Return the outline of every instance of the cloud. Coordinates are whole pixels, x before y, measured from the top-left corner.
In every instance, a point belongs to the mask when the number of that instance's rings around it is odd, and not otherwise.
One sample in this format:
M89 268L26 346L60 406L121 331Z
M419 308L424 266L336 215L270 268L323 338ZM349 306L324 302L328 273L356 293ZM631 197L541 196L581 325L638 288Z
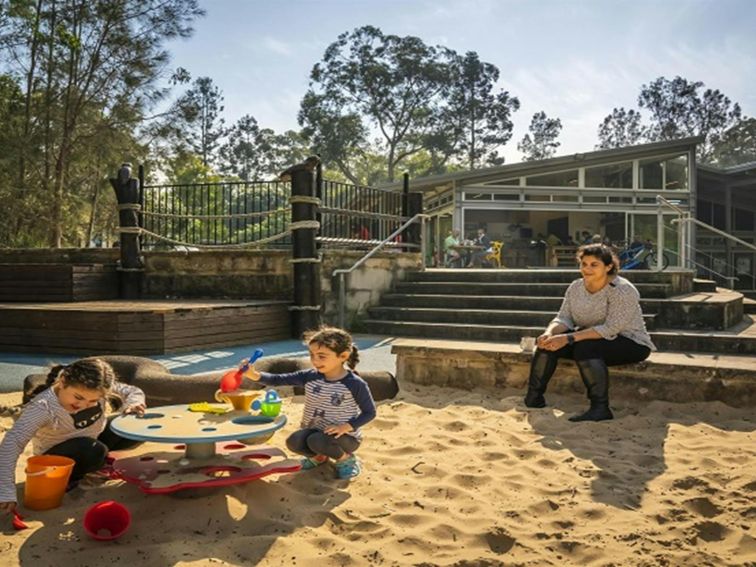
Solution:
M269 36L265 36L262 41L262 44L265 49L279 55L288 56L286 57L293 55L294 51L290 45L278 39Z

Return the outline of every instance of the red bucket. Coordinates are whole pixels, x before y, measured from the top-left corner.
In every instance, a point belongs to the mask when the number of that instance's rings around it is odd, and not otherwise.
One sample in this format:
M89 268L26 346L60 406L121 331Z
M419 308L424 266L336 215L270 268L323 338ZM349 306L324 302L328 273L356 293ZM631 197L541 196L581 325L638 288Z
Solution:
M85 514L83 525L85 530L92 538L102 541L114 540L122 535L126 532L130 524L131 516L127 508L121 504L112 500L99 502L90 507Z

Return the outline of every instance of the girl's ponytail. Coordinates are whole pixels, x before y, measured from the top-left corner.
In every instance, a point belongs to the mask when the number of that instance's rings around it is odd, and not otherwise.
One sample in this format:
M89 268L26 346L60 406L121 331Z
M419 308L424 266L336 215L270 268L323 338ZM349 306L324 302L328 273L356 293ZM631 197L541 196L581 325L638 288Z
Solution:
M57 379L62 371L66 369L66 365L56 365L51 368L48 374L45 384L45 388L51 387Z
M359 357L358 348L356 345L352 344L349 357L347 361L347 365L350 369L355 370L357 365L359 362Z

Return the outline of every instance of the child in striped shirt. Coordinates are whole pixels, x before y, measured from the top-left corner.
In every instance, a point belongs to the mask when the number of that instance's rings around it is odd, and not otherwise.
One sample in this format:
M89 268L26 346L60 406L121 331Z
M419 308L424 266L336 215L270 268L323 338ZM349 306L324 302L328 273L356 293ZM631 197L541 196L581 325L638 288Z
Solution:
M15 469L19 457L28 443L32 441L35 455L46 454L72 458L75 462L69 482L73 487L85 474L99 470L104 464L109 451L130 448L140 443L120 438L107 428L105 397L114 395L122 399L123 413L143 414L145 409L145 396L141 389L117 382L113 369L108 363L96 358L86 358L65 366L54 366L48 375L46 388L27 403L15 424L5 435L0 445L0 512L12 513L16 506Z
M362 440L361 427L376 417L376 407L367 383L353 371L359 359L357 347L353 343L351 335L342 329L330 327L323 327L308 333L303 337L310 353L310 359L314 369L285 374L259 373L251 367L245 375L251 379L271 386L288 385L305 387L305 404L301 428L287 439L287 446L292 452L303 455L302 468L308 470L333 459L339 479L352 479L361 473L361 464L354 454Z

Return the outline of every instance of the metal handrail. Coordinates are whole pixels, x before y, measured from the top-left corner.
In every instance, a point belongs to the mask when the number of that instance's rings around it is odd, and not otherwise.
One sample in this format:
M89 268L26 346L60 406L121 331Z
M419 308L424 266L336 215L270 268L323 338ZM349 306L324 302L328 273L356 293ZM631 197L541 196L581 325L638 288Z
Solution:
M339 327L345 328L345 314L346 294L345 277L363 264L371 257L403 231L409 226L419 220L422 226L421 231L421 256L424 269L425 263L425 241L424 228L425 220L431 218L428 214L418 213L411 218L378 244L348 269L338 269L333 271L332 276L339 275Z

